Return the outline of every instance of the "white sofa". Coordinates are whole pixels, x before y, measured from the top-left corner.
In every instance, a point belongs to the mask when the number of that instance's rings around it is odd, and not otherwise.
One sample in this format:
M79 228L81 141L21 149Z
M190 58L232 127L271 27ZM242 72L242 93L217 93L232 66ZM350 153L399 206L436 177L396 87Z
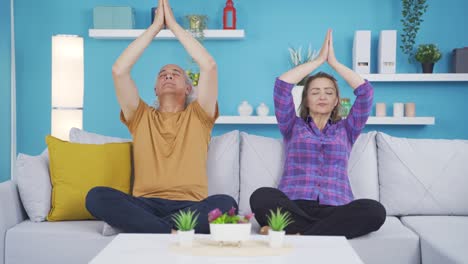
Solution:
M378 200L386 207L388 215L385 224L376 232L349 241L365 263L433 264L431 263L468 263L468 198L464 191L468 186L468 142L461 140L408 139L392 137L382 133L370 132L360 136L353 148L349 163L349 174L355 198L368 198ZM15 182L9 181L0 184L0 260L0 264L33 263L87 263L104 247L112 240L114 236L102 236L103 221L33 222L27 219ZM283 163L283 148L281 140L232 131L224 135L213 138L210 145L208 166L209 194L226 193L238 200L241 214L249 212L249 196L257 188L263 186L276 186L281 175Z

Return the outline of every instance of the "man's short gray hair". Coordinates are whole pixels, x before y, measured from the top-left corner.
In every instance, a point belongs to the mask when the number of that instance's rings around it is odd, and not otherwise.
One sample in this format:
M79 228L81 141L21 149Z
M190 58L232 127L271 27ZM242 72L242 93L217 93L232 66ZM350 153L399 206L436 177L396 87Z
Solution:
M192 82L190 78L186 72L185 71L185 76L186 84L190 86L191 88L191 90L189 94L187 95L185 103L185 107L186 107L192 102L196 100L196 94L195 87L193 87ZM156 97L154 102L153 106L155 109L159 109L160 105L160 103L158 97ZM158 80L158 75L156 78L156 84Z

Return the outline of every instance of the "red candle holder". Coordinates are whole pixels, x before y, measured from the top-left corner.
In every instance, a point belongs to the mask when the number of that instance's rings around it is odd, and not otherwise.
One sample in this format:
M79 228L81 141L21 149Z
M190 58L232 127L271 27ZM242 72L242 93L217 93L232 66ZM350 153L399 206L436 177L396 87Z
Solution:
M226 5L224 9L223 16L223 29L236 29L236 9L234 8L234 4L232 0L227 0Z

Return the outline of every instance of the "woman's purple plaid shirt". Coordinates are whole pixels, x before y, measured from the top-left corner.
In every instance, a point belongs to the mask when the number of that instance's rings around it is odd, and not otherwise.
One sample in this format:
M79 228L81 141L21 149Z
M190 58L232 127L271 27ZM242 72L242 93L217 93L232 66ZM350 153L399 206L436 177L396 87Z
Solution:
M294 85L276 78L274 93L275 112L280 130L284 138L285 148L285 161L283 174L278 188L292 200L319 200L320 204L333 205L344 205L354 200L347 173L348 161L352 146L364 127L371 112L373 101L373 89L371 84L367 81L354 90L356 99L347 118L335 123L329 122L321 132L310 118L306 121L296 116L295 108L291 91Z

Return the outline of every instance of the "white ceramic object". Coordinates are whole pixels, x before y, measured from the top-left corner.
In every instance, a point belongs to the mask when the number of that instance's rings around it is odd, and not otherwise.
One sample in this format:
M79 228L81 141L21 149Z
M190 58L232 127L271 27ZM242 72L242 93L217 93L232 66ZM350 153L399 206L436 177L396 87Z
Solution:
M397 43L397 30L382 30L379 35L378 56L378 73L383 74L396 74L396 65Z
M365 30L359 30L355 32L352 52L353 56L353 69L356 73L363 74L369 74L371 66L371 31Z
M238 107L238 112L240 116L250 116L253 112L253 107L246 101L242 101L242 102Z
M250 240L251 227L251 223L243 223L241 224L210 224L210 233L213 240L218 242L222 244L223 242L232 243L237 243L240 245L241 242Z
M394 103L393 108L393 116L396 117L403 117L404 113L404 104L402 103L396 102L398 103Z
M189 230L191 231L177 231L179 246L184 247L192 247L194 236L194 230Z
M294 106L295 104L296 114L298 116L300 116L300 104L302 100L302 95L304 87L305 86L297 86L293 87L293 88L291 92L293 97Z
M260 105L256 108L256 112L258 116L268 116L269 110L268 106L264 103L260 103Z
M270 229L268 232L269 240L269 246L272 248L279 248L283 247L283 244L285 235L285 231L274 231Z

